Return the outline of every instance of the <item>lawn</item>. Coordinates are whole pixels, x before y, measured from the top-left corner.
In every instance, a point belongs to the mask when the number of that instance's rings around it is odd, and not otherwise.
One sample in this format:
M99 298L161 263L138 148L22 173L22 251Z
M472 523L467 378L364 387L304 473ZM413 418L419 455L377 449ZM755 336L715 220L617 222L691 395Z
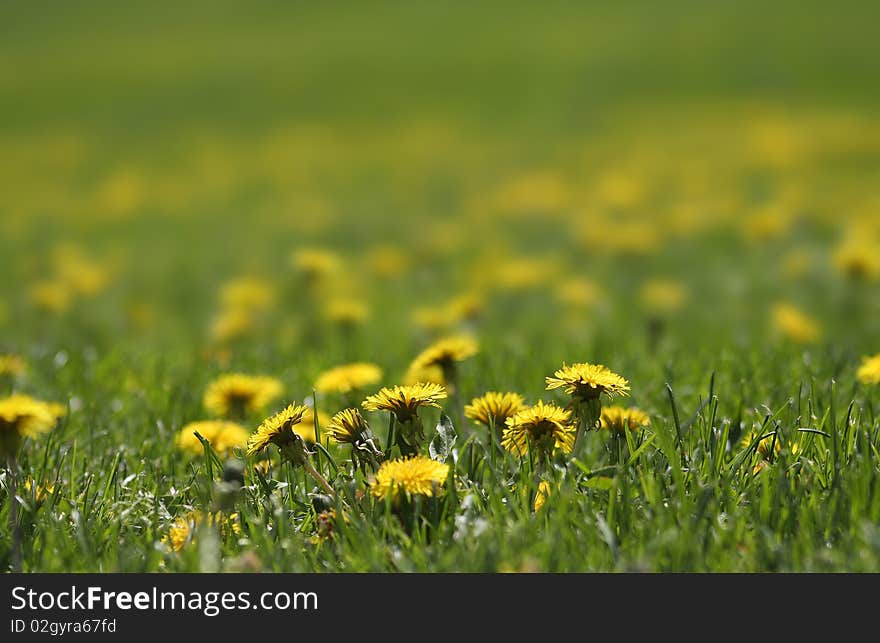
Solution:
M880 52L877 3L748 2L476 2L454 7L424 2L249 3L187 2L160 9L153 3L4 3L0 11L0 360L0 569L32 572L279 571L670 572L880 571Z

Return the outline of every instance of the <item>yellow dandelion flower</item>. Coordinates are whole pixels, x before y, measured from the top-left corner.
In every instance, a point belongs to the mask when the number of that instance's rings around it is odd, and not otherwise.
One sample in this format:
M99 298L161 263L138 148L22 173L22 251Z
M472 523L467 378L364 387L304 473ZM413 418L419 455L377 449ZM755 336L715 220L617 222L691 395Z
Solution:
M236 309L256 311L268 309L272 306L275 300L275 287L270 283L262 279L253 277L241 277L224 283L220 291L220 300L223 307L228 310Z
M414 365L410 365L403 378L404 385L412 385L423 382L427 383L431 383L443 386L447 386L447 381L442 368L438 366L431 366L423 368L415 368Z
M304 413L300 422L292 426L292 430L304 440L308 444L313 444L317 442L317 438L315 428L315 419L314 410L310 407L306 406L306 410ZM330 417L322 411L318 411L318 425L322 432L330 421Z
M798 343L812 343L818 341L821 336L821 328L819 324L805 313L789 303L779 303L773 307L771 312L773 325L775 329L788 339Z
M621 433L627 430L634 431L649 424L650 420L649 416L644 412L637 408L626 408L619 406L610 406L601 408L600 423L601 428L609 429Z
M417 371L435 367L439 367L446 371L456 362L462 361L478 353L478 343L471 336L461 335L440 339L420 353L412 362L410 368Z
M317 280L328 276L339 271L342 265L342 261L337 254L329 250L321 248L302 248L295 251L291 256L291 264L295 270L309 280Z
M222 512L205 513L198 510L194 510L176 519L170 526L167 532L160 541L172 551L179 552L188 544L195 543L195 533L202 524L219 526L222 533L241 534L241 527L238 521L238 513L233 513L225 516Z
M573 450L576 434L576 427L572 421L572 413L551 403L547 404L540 401L533 406L525 408L507 419L502 438L501 445L508 450L519 455L526 455L530 448L547 455L557 449L569 454Z
M869 238L854 238L845 240L834 250L832 259L835 267L842 273L852 279L861 280L872 280L880 277L880 243Z
M236 373L222 376L210 383L205 392L203 402L206 409L218 416L232 416L243 417L247 413L258 412L282 395L283 387L280 381L274 378L265 376L254 376Z
M247 440L248 455L253 455L265 449L271 444L282 445L292 440L291 432L294 426L301 423L304 415L311 409L303 405L290 404L286 408L264 420L253 434Z
M74 294L68 284L58 280L51 280L34 283L29 290L30 301L38 308L43 311L54 314L60 314L68 310L73 300Z
M538 486L535 497L533 507L534 512L539 511L544 505L552 490L550 483L546 481L541 481Z
M211 324L210 331L210 335L214 341L222 343L229 342L245 336L252 332L255 326L255 319L252 310L241 308L229 308L221 311L214 319Z
M411 457L387 461L382 464L371 484L372 495L380 499L391 498L396 500L403 496L409 497L415 495L431 497L441 495L444 491L444 485L449 473L449 465L434 460L425 456L418 455Z
M777 436L770 435L760 440L757 446L757 452L764 460L769 460L771 456L771 452L777 454L781 452L781 446L780 441ZM741 440L739 445L743 448L747 448L760 436L755 432L748 432Z
M679 310L687 300L688 294L684 285L679 282L667 280L654 279L644 283L640 289L639 296L642 304L648 312L656 314L670 314Z
M503 261L494 267L494 284L501 288L510 290L525 289L541 286L549 282L558 271L558 265L556 261L540 258L520 258Z
M487 392L482 396L473 399L464 409L466 417L486 426L494 425L499 432L504 428L507 419L520 411L525 407L524 398L516 393Z
M383 388L377 393L366 398L362 404L363 408L369 411L375 411L386 410L394 413L400 422L407 422L416 416L418 409L424 406L440 407L438 401L447 397L447 391L443 386L431 383L418 383L413 385L395 386L391 388Z
M577 363L570 365L565 365L554 373L554 376L546 378L547 390L552 390L563 387L568 394L584 399L597 399L602 392L610 397L617 395L627 396L630 389L629 382L603 365L584 363Z
M561 282L554 290L554 295L559 302L568 306L575 308L588 308L594 305L601 299L602 295L601 289L594 282L587 279L579 278L571 278Z
M367 440L372 440L374 439L369 425L360 413L358 409L350 408L336 413L327 424L326 429L330 437L336 442L342 444L353 444Z
M858 369L857 373L857 377L859 381L865 384L880 384L880 353L873 356L864 357L862 363Z
M381 245L373 248L366 254L366 263L369 270L379 277L387 279L397 277L405 273L409 266L409 258L404 252L395 246L391 245Z
M64 413L62 405L44 402L24 394L14 394L0 400L0 432L5 433L12 432L24 437L32 437L51 430L55 425L58 419Z
M383 374L380 367L371 363L359 362L337 366L319 374L315 382L315 390L320 393L334 393L347 394L355 390L378 383L381 379Z
M323 314L325 319L330 322L344 326L354 326L364 322L370 317L370 311L368 305L364 302L347 298L329 301L324 307Z
M450 316L449 311L445 306L440 307L420 307L413 310L411 316L413 324L421 329L430 333L437 333L446 331L454 326L455 320Z
M203 448L195 433L199 433L211 446L217 453L223 456L228 456L235 447L245 448L249 434L247 430L239 424L223 420L206 420L187 423L179 432L175 440L177 448L192 456L200 456L203 452Z
M0 376L10 375L11 376L17 376L23 374L26 369L26 363L22 358L16 355L8 354L6 355L0 355Z
M28 476L24 482L24 487L28 494L33 494L34 499L39 503L44 501L48 495L54 494L55 489L55 485L46 481L42 484L36 483L32 476Z

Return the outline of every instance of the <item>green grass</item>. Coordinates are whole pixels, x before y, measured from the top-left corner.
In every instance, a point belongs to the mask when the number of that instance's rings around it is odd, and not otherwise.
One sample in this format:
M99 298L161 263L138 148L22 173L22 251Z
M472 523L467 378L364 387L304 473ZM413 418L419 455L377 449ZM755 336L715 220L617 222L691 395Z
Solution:
M834 252L853 230L878 237L876 184L880 171L877 8L868 2L830 8L821 3L663 3L482 3L452 11L425 3L336 3L314 7L270 3L244 12L196 2L169 13L144 5L39 8L6 2L0 13L0 157L0 352L21 355L29 367L21 376L0 376L0 398L15 390L68 406L55 430L23 443L0 485L0 569L13 569L11 499L18 503L23 571L118 571L880 571L880 388L855 378L862 357L880 352L880 294L877 279L851 279L834 267ZM602 362L632 382L631 403L650 414L651 426L615 439L606 430L585 434L582 451L541 463L497 450L452 400L444 406L458 433L443 496L400 511L370 496L365 474L352 471L346 446L311 459L337 490L334 538L317 543L316 483L273 453L270 473L258 476L248 458L244 486L233 500L218 494L223 462L211 451L192 458L174 447L181 426L208 416L201 399L208 382L228 371L272 375L284 383L284 400L242 422L250 430L283 403L309 398L317 373L346 361L372 361L384 368L383 386L401 382L410 360L436 336L413 322L413 311L478 289L482 314L448 329L475 333L481 352L460 365L460 402L494 389L565 404L565 394L545 389L544 378L565 362ZM220 342L210 335L223 283L243 275L256 275L277 289L275 302L242 337ZM33 284L58 276L62 243L74 244L109 280L95 295L76 294L67 310L53 315L33 305ZM291 251L310 246L330 247L346 264L327 289L310 290L288 263ZM162 543L177 518L223 505L241 529L201 529L179 553ZM640 288L656 278L683 285L688 298L654 331ZM819 340L801 343L772 326L772 306L791 301L822 326ZM493 272L523 257L551 261L553 268L533 287L505 287ZM367 302L371 317L351 330L322 318L326 301L337 296ZM387 279L370 270L368 256L380 244L392 244L408 256L408 268ZM588 279L602 291L591 305L566 305L556 290L570 278ZM609 239L628 225L647 227L657 243L627 252ZM642 190L632 202L601 193L621 175ZM748 226L767 209L782 228L762 236ZM378 412L367 417L384 448L389 418ZM342 396L323 395L317 407L330 415L346 406ZM543 508L532 510L539 479L553 488ZM442 411L423 412L429 441ZM38 499L26 478L55 489ZM747 435L770 440L767 457Z

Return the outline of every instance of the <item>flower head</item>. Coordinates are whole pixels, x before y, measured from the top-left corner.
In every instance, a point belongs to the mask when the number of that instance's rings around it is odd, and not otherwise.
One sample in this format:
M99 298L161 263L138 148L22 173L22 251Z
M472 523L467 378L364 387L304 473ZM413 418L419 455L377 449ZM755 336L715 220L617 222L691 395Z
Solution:
M220 416L236 415L241 417L248 413L260 411L282 394L283 388L280 381L272 377L237 374L231 374L222 376L210 383L205 392L203 400L204 406L211 412Z
M443 486L449 474L449 465L434 460L425 456L419 455L411 457L392 460L384 462L379 469L371 486L371 491L374 496L381 499L390 498L395 500L404 495L408 497L415 495L420 495L430 497L441 495L444 490Z
M539 511L544 504L551 493L552 488L549 482L542 480L539 484L536 493L533 505L533 509L535 512Z
M864 358L857 372L857 377L859 381L865 384L880 384L880 352L876 355Z
M196 432L204 438L218 454L225 456L229 455L235 447L245 447L248 439L248 431L237 423L221 420L206 420L188 423L179 432L176 439L176 446L181 450L193 456L201 455L203 451L201 443L195 435Z
M621 406L609 406L601 408L600 423L601 428L610 429L622 433L627 430L636 430L651 423L648 415L639 409L635 408L625 408Z
M517 393L486 392L483 396L475 398L464 409L466 417L486 426L493 425L499 430L504 427L507 419L523 409L525 405L523 397Z
M0 432L12 431L23 437L32 437L50 430L54 427L58 419L64 412L63 406L53 403L48 403L23 394L14 394L0 400Z
M309 409L303 405L291 404L281 411L264 420L253 434L247 440L248 455L253 455L265 449L271 444L281 446L293 441L293 427L302 422L304 416Z
M384 455L380 449L369 425L357 409L351 408L336 413L327 425L327 432L334 441L341 444L351 444L353 448L353 462L369 462L375 467L377 463L376 458Z
M241 525L237 522L238 516L237 512L225 516L222 512L206 513L196 510L176 519L171 525L161 541L167 547L172 551L179 552L189 543L195 542L195 532L203 524L219 526L222 532L230 532L238 535L241 531Z
M341 298L332 300L326 304L323 310L323 316L327 321L338 324L342 326L355 326L367 320L371 314L368 306L365 302L348 298Z
M320 393L336 393L347 394L354 390L378 383L382 376L382 369L375 364L361 362L338 366L323 372L318 376L315 382L315 390Z
M22 374L26 369L26 363L21 357L11 354L4 355L0 355L0 376L9 375L16 376Z
M391 388L383 388L377 393L366 398L361 405L368 411L386 410L394 413L400 422L408 422L416 415L419 408L425 406L440 407L438 401L447 397L447 391L443 386L432 383L418 383L413 385L395 386Z
M554 373L553 377L546 377L547 390L551 390L564 387L566 392L573 396L585 399L597 399L602 392L612 398L616 394L627 396L630 389L628 381L604 366L586 363L577 363L570 365L565 365Z
M817 341L821 336L821 328L817 322L799 309L789 303L781 303L774 306L772 310L772 322L777 331L792 341L800 343L811 343Z
M501 442L502 446L511 452L526 455L531 448L548 455L558 448L568 454L573 450L577 428L572 421L572 412L552 404L540 401L533 406L525 408L507 419Z
M656 279L645 282L640 289L639 296L644 307L650 312L656 314L670 314L680 309L687 299L688 295L687 291L681 283L674 281Z
M295 270L304 276L307 280L315 280L323 278L339 270L341 266L341 260L337 254L329 250L321 248L300 248L291 255L291 264Z
M220 291L220 301L225 309L238 309L251 311L264 310L272 306L275 298L275 290L272 284L262 279L251 277L242 277L224 283Z
M410 369L415 371L424 370L434 367L440 367L445 371L456 362L462 361L472 356L478 352L478 344L473 338L465 335L460 335L440 339L420 353L412 362Z

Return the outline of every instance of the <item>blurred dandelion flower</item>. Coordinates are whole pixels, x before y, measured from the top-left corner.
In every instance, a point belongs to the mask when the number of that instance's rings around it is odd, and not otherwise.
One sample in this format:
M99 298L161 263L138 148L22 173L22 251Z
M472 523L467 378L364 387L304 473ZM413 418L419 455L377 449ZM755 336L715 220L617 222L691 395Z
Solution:
M801 310L789 303L780 303L773 306L771 313L772 322L775 329L788 339L798 343L812 343L818 341L821 336L821 328L818 323Z
M173 552L179 552L188 544L195 544L195 535L201 525L218 526L222 534L233 534L237 535L241 533L241 527L238 521L238 513L225 515L221 512L206 513L198 510L194 510L176 519L170 526L167 532L160 541Z
M472 400L464 409L466 417L486 426L494 426L499 433L503 430L507 419L520 411L525 407L524 398L518 393L504 392L488 392L483 395Z
M552 490L550 483L542 480L539 484L536 493L533 506L533 511L536 512L540 510L544 505Z
M859 381L865 384L880 384L880 353L873 356L864 357L862 363L858 369L857 373L857 377Z
M11 376L17 376L23 374L26 370L26 362L19 356L11 354L7 354L5 355L0 355L0 377L8 375Z
M306 405L306 409L300 422L293 425L292 430L303 439L306 443L310 445L317 442L317 437L315 427L315 415L314 410L310 407ZM322 430L326 427L330 420L330 416L319 410L317 415L318 421L318 427Z
M295 270L309 281L317 281L341 270L342 262L337 254L329 250L321 248L300 248L291 255L291 264Z
M462 361L478 353L478 343L471 337L464 335L442 338L424 350L413 360L411 368L421 370L437 365L445 371L456 362Z
M601 408L600 421L601 428L608 429L621 433L627 430L634 431L649 424L650 420L649 416L644 412L637 408L625 408L621 406L610 406Z
M533 406L525 408L507 419L501 443L504 448L520 455L526 455L530 449L540 454L549 455L558 449L568 454L573 450L576 434L576 427L572 420L572 412L559 407L552 403L545 404L542 400Z
M645 282L640 289L639 296L642 304L647 311L654 314L671 314L681 309L688 296L687 290L680 282L668 280L654 279Z
M228 310L238 309L242 310L261 311L271 307L275 299L275 288L270 282L254 277L241 277L224 283L220 291L220 301L223 307Z
M370 317L370 311L368 306L365 302L347 298L343 298L333 300L327 303L323 310L324 318L328 321L343 326L350 327L355 326L364 322Z
M231 454L234 448L246 446L249 434L247 430L239 424L223 420L205 420L188 423L180 430L175 441L178 448L192 456L200 456L204 451L201 443L195 435L196 431L204 438L218 454L225 457Z
M570 278L561 282L554 290L554 295L558 301L565 305L575 308L588 308L592 306L601 299L602 295L601 290L593 281L581 278Z
M24 487L28 494L32 494L34 500L38 503L43 502L47 496L55 494L55 485L45 480L42 484L37 484L32 476L28 476L24 482Z
M603 393L610 397L617 395L627 396L630 389L629 382L603 365L598 365L586 363L578 363L570 365L564 365L551 376L546 377L547 390L552 390L563 387L568 394L584 400L597 399Z
M418 455L411 457L387 461L382 464L371 484L372 495L380 499L390 498L396 500L403 496L410 497L416 495L432 497L441 495L444 491L444 484L449 474L449 465L434 460L425 456Z
M836 247L833 253L833 265L842 273L853 280L873 280L880 277L880 243L869 238L862 238L845 240Z
M33 437L49 431L56 426L58 420L64 413L64 407L58 404L45 402L23 394L14 394L0 400L0 454L13 455L22 437Z
M73 293L67 284L58 280L48 280L34 283L29 290L30 301L38 308L43 311L53 314L60 314L66 312L70 307L73 300Z
M214 319L211 324L210 331L211 338L216 342L225 343L239 339L251 333L255 326L255 320L254 315L249 309L239 308L230 308L222 310Z
M381 380L382 372L380 367L372 363L358 362L334 367L319 374L315 382L315 390L320 393L335 393L346 394L364 387L376 384Z
M279 397L283 391L283 387L280 381L274 378L265 376L254 376L236 373L222 376L210 383L205 392L203 402L205 408L215 415L222 416L243 418L248 413L258 412Z

